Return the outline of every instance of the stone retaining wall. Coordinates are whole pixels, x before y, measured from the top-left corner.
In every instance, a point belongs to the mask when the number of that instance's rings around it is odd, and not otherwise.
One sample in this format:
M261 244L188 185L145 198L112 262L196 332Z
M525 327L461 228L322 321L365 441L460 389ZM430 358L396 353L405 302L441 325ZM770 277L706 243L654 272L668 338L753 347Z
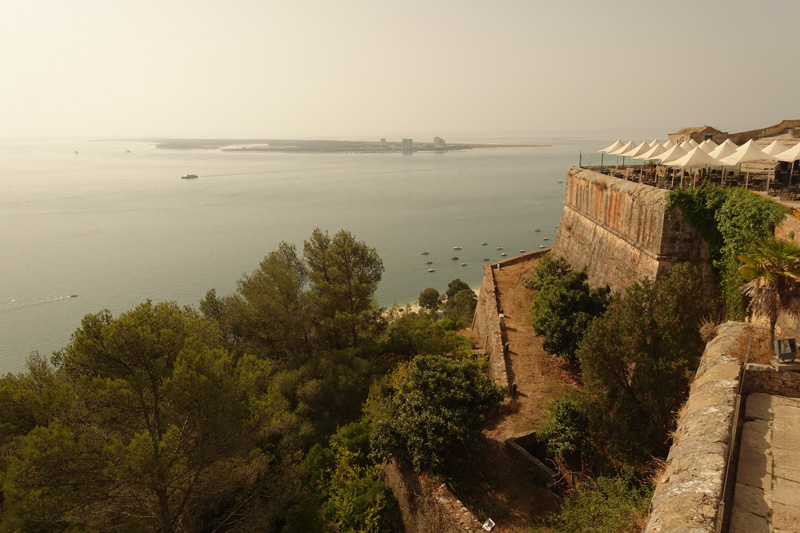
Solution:
M384 480L391 489L398 502L402 514L405 530L410 533L428 533L432 531L447 533L463 532L476 533L483 530L476 516L457 499L444 483L435 481L429 476L419 476L410 465L392 460L383 462L382 468Z
M497 384L508 389L509 385L503 345L502 329L499 317L499 307L497 301L497 289L493 273L494 265L485 265L484 270L483 281L479 292L478 301L473 322L472 329L481 338L479 347L489 355L489 377Z
M568 172L564 207L553 247L554 253L565 258L574 269L587 268L590 286L610 285L615 292L622 291L634 282L643 279L657 279L679 262L689 261L697 266L705 280L711 281L713 276L709 262L708 246L683 218L679 208L666 212L668 191L608 176L587 169L573 168Z
M734 345L738 337L747 331L747 324L739 322L728 322L718 327L717 336L707 344L693 383L667 459L665 470L658 480L650 508L650 514L645 532L657 532L678 531L690 533L711 533L715 531L718 512L722 495L727 456L732 439L731 432L741 372L741 363L737 358L727 355Z
M768 394L794 398L800 398L800 373L796 371L780 371L772 365L751 364L751 363L747 365L744 379L743 394L758 393L764 393Z

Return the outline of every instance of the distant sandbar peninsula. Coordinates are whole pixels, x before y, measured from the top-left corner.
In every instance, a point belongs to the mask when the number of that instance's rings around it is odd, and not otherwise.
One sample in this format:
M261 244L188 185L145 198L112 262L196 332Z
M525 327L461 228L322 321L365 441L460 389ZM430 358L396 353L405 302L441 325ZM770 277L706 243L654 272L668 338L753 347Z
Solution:
M532 144L468 143L446 143L437 137L435 142L388 141L384 139L377 141L306 140L268 139L154 139L157 149L182 150L217 150L235 152L285 152L308 153L375 153L398 152L441 152L476 149L505 148L546 148L554 145Z

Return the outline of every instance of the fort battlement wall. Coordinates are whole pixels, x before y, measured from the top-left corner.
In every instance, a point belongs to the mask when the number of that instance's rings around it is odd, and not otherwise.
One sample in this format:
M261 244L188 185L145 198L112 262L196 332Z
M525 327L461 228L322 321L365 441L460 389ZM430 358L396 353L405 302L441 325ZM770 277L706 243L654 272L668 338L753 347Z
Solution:
M587 268L588 280L591 286L610 285L614 292L622 291L633 282L646 278L656 279L662 276L678 263L687 261L696 265L705 280L712 280L708 246L683 218L679 208L667 209L667 197L668 191L608 176L586 169L575 167L568 172L564 208L552 250L554 254L565 257L574 269Z

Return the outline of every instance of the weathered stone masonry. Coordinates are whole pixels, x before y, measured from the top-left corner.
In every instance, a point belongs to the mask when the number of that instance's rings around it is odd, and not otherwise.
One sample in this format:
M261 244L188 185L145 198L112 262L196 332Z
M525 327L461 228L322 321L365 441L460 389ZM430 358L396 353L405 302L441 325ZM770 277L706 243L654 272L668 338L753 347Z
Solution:
M615 292L621 291L634 282L644 279L656 279L668 272L676 263L688 261L696 265L706 281L712 278L707 245L683 218L679 209L666 212L668 191L603 175L587 169L573 168L568 172L564 208L552 252L566 258L574 269L587 268L590 286L610 285Z
M676 431L663 474L659 477L651 504L648 522L644 532L649 533L662 532L711 533L715 531L723 488L726 460L732 437L731 433L737 393L741 374L741 362L728 354L740 336L745 332L747 325L739 322L729 322L719 326L716 337L707 345Z

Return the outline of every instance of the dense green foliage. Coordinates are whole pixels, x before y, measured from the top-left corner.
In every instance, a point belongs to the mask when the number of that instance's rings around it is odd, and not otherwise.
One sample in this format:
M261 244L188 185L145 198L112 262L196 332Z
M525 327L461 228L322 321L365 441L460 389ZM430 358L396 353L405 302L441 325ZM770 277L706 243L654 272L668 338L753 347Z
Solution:
M669 274L656 282L647 280L630 286L623 297L613 300L606 315L590 324L579 351L584 389L584 405L595 439L611 458L632 464L640 464L652 456L665 456L668 449L668 435L674 425L674 415L687 396L689 383L695 371L704 346L698 330L701 320L709 311L709 305L702 296L702 289L696 268L686 262L675 266Z
M364 338L374 338L381 330L383 321L374 296L383 273L383 265L376 251L345 230L338 231L333 237L319 229L315 229L309 240L305 241L303 260L299 257L293 244L281 243L278 249L269 253L256 270L239 281L236 294L219 298L212 288L200 305L201 312L218 325L229 350L238 355L249 353L270 359L284 366L297 367L315 350L357 348Z
M582 398L579 391L569 389L564 393L548 402L546 423L537 433L539 440L546 443L548 454L565 458L575 463L584 458L591 457L594 451L591 442L589 420L582 403Z
M637 533L642 530L646 519L651 496L650 492L624 475L616 477L599 477L595 480L578 485L576 489L568 495L560 512L547 520L549 526L546 530L555 533Z
M333 236L316 229L299 256L294 246L284 243L267 255L256 270L242 278L234 295L218 296L212 288L200 304L202 313L170 303L145 303L115 318L108 310L86 316L68 344L49 361L37 355L29 359L29 373L0 377L0 531L21 531L384 531L397 530L400 518L391 491L380 480L379 459L369 454L375 420L397 420L399 402L385 376L399 360L416 369L402 389L412 396L440 399L435 416L464 415L445 422L454 433L444 435L429 427L414 441L422 449L441 455L440 438L473 444L481 413L499 401L500 393L488 382L481 365L471 358L472 343L433 321L431 313L383 313L373 298L383 267L375 251L343 230ZM454 321L475 296L471 300L455 293L448 320ZM427 389L436 379L446 389L437 395Z
M448 283L448 287L445 294L448 299L452 298L459 292L467 290L471 290L468 284L464 282L459 278L455 278Z
M376 457L396 457L410 461L418 470L438 471L447 458L449 449L457 444L472 449L481 442L480 426L486 413L500 404L504 392L490 382L484 371L484 364L470 357L451 358L431 355L418 357L397 371L391 384L392 392L385 414L376 422L372 445Z
M357 240L349 231L341 230L333 237L317 228L304 244L304 257L311 285L309 296L311 303L311 316L319 330L320 338L325 340L331 349L357 347L364 337L372 337L379 331L382 324L381 314L374 297L384 269L376 250Z
M465 338L457 335L446 327L446 319L435 323L428 313L405 312L391 320L384 339L379 346L382 352L396 354L411 357L422 354L470 353L472 348L472 342Z
M287 515L285 533L303 533L331 531L372 532L390 531L393 527L393 514L396 504L389 487L379 480L381 467L369 459L370 425L366 420L344 426L329 439L328 447L317 444L311 449L301 465L304 483L308 489L304 499L293 507Z
M477 297L472 289L465 289L458 292L448 299L444 306L444 311L447 318L451 318L457 327L462 328L470 328L477 305Z
M737 256L746 252L750 244L758 240L773 235L775 227L789 210L780 204L741 188L722 189L708 184L693 189L674 189L669 193L667 209L679 204L683 216L709 245L712 264L719 278L721 293L729 318L740 319L744 317L747 303L741 292L742 279L738 272Z
M739 270L742 276L747 282L742 289L751 299L747 310L756 315L764 316L769 320L770 346L774 340L774 332L778 317L783 312L797 317L800 307L797 302L800 295L800 246L792 242L770 237L751 244L749 253L737 256L742 263Z
M559 355L569 361L573 361L580 342L590 322L605 311L610 290L607 286L602 288L592 289L588 286L586 270L573 271L565 259L548 254L537 263L531 277L523 280L524 286L535 291L531 308L534 332L544 337L543 348L550 353Z
M39 361L29 376L5 377L0 387L5 393L26 388L29 394L15 397L15 407L36 416L36 422L4 436L2 473L3 507L1 530L40 530L81 529L99 530L126 529L172 531L200 528L200 524L220 524L227 518L208 509L223 500L235 502L244 486L258 492L257 479L268 474L271 453L255 445L263 414L259 404L248 400L265 392L258 387L269 367L243 357L238 364L222 347L214 329L194 312L169 304L146 303L114 320L108 311L86 316L69 345L56 356L58 372Z
M438 291L434 288L427 288L421 292L419 296L419 305L423 308L431 310L435 310L438 306L440 302L440 295Z

